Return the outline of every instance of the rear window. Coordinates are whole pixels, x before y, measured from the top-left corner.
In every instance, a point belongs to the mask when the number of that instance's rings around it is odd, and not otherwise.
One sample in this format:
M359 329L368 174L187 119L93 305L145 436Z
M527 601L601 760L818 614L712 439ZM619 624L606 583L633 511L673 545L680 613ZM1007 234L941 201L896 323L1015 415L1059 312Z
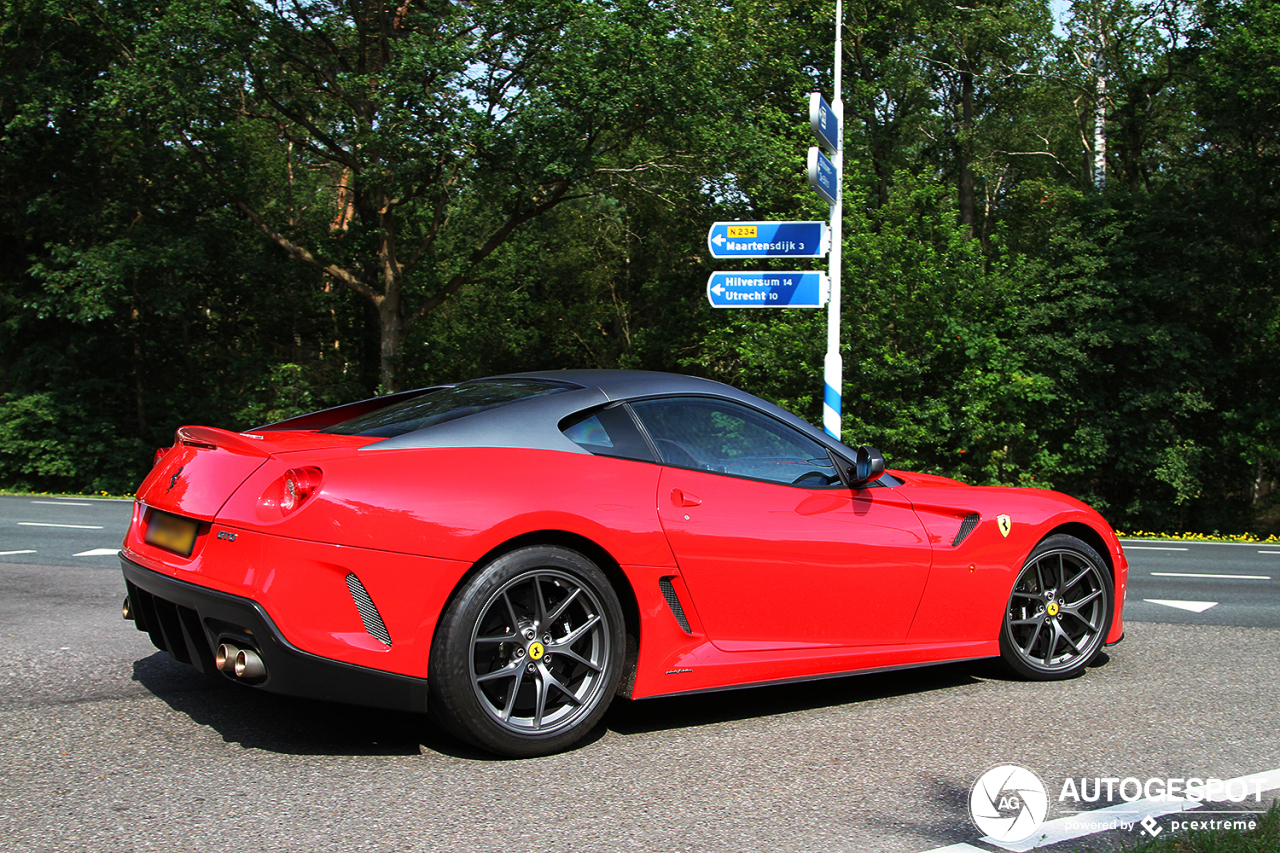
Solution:
M594 454L653 462L654 457L647 443L624 406L614 405L607 408L588 413L575 415L561 423L561 431L570 440Z
M577 386L548 381L515 379L511 380L485 380L466 383L436 391L329 426L320 432L333 434L389 438L480 412L495 409L526 399L563 392Z

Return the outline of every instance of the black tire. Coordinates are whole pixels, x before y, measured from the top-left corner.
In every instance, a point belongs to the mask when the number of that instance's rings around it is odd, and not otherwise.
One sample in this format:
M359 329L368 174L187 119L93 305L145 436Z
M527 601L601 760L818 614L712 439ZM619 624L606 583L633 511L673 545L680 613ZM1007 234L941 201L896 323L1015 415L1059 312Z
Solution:
M525 547L500 556L469 577L442 616L433 640L429 670L430 706L433 716L455 735L488 751L514 757L544 755L567 748L588 734L600 721L618 688L625 649L624 619L615 591L599 568L580 553L557 546Z
M1057 533L1042 540L1029 555L1014 584L1003 617L999 640L1002 659L1017 675L1034 680L1053 680L1071 678L1081 673L1100 652L1111 625L1114 603L1114 584L1106 563L1094 548L1074 537Z

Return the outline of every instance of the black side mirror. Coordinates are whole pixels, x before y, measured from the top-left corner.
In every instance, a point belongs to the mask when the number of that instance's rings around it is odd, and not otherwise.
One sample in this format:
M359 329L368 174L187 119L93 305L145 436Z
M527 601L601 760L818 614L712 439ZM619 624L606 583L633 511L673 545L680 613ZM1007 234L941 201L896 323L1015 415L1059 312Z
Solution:
M885 461L883 455L875 448L864 445L857 448L855 460L852 464L842 458L837 460L837 466L847 486L851 488L859 488L880 478L885 470Z

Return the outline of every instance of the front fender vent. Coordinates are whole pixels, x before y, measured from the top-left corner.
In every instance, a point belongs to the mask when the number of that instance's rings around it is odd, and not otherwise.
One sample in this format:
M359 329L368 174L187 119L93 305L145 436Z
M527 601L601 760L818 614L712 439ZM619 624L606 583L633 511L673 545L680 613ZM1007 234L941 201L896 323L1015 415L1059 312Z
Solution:
M679 598L669 577L664 577L659 580L659 585L665 600L678 623L684 632L691 634L691 629Z
M367 591L359 579L355 574L348 574L345 580L355 605L365 628L368 633L387 647L392 645L389 633L377 609Z
M951 545L955 547L959 546L976 527L980 520L980 515L975 513L968 516L964 519Z

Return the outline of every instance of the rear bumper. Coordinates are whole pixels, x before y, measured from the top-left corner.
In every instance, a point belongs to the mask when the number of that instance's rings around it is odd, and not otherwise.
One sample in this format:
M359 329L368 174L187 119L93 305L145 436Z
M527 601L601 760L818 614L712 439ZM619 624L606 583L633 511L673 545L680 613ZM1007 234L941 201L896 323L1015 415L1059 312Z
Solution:
M146 569L121 555L122 568L136 628L148 633L156 647L210 675L219 672L214 662L215 650L222 642L256 650L266 667L266 678L250 685L269 692L299 697L420 713L427 711L427 680L353 665L304 652L288 642L259 603L246 598L215 591Z

